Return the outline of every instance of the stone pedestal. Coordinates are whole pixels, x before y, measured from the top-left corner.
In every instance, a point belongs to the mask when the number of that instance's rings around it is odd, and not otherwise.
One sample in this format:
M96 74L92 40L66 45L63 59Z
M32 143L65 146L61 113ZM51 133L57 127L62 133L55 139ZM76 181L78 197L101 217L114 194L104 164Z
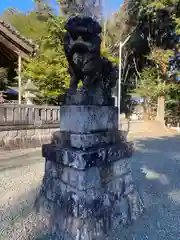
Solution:
M133 154L133 146L125 141L117 129L118 125L117 108L112 106L82 105L66 105L60 108L61 115L60 126L61 131L53 136L52 143L43 146L43 156L45 159L45 172L39 196L36 201L36 209L47 218L47 226L49 233L49 239L58 240L104 240L106 236L120 226L127 225L131 223L139 217L143 210L143 205L135 186L132 177L128 158Z

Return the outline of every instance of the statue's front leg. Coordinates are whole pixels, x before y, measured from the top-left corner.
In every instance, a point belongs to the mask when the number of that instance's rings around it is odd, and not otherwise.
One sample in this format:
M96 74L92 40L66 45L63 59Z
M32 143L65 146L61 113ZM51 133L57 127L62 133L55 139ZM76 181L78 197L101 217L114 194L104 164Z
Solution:
M72 90L76 90L78 86L78 81L76 77L74 76L72 76L70 82L70 89Z
M75 91L77 89L79 80L75 73L74 72L70 67L69 69L69 73L71 77L70 81L70 85L69 89Z

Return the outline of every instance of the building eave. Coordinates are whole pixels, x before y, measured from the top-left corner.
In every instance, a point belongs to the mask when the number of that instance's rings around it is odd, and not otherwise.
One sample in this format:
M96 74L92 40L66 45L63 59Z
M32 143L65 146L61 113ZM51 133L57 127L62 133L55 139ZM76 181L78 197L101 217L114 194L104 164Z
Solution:
M1 43L7 48L14 52L17 55L21 55L22 58L27 58L34 55L36 51L37 47L37 45L31 40L26 38L19 33L14 27L9 24L6 23L2 20L0 20L0 43Z

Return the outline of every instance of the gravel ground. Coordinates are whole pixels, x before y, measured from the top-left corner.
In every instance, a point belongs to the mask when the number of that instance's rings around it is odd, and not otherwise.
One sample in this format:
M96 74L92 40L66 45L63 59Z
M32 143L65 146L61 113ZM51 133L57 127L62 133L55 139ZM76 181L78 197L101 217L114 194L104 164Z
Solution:
M36 224L35 219L36 215L34 213L32 208L34 201L36 195L42 179L44 167L44 163L41 157L41 153L40 149L29 149L27 150L18 150L11 152L1 152L0 155L0 215L0 240L14 240L27 239L27 232L31 231L35 224Z
M176 240L180 239L180 180L180 136L173 136L172 133L168 133L163 130L159 133L155 128L148 127L142 124L140 128L135 126L133 131L129 134L129 139L136 139L136 145L137 151L131 160L133 173L138 189L144 200L146 210L142 217L131 227L124 231L120 230L109 240L162 240ZM27 150L8 152L0 152L0 240L31 240L36 238L32 236L37 228L37 219L32 207L42 179L44 168L44 162L42 158L40 149L31 149Z

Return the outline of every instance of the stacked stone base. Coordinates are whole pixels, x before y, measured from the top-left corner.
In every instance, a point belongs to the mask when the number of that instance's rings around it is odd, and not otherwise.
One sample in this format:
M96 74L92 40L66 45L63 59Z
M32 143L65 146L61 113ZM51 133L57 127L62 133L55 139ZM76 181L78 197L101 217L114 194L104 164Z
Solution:
M133 148L131 144L126 142L117 129L118 121L116 108L112 106L80 106L70 105L61 107L61 132L55 135L51 144L43 145L43 156L45 159L45 172L39 196L36 201L36 209L43 215L47 222L47 228L50 234L48 239L57 240L105 240L107 236L120 227L129 225L140 216L143 210L143 204L137 191L133 181L128 158L132 156L133 152Z

